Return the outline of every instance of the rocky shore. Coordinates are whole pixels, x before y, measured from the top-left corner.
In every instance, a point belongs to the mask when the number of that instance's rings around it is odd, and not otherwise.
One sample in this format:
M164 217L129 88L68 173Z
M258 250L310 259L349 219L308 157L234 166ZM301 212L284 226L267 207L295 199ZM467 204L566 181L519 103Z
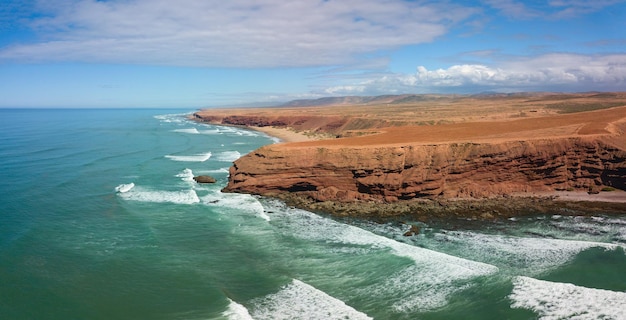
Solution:
M504 219L527 216L544 215L599 215L626 214L626 202L608 202L591 198L580 200L561 200L555 195L529 196L505 196L480 199L417 199L390 203L357 201L351 202L325 201L319 202L307 197L289 193L281 193L273 196L284 201L289 205L310 211L342 217L354 217L385 221L390 219L426 222L455 219L486 220ZM626 194L621 193L619 197L626 198Z

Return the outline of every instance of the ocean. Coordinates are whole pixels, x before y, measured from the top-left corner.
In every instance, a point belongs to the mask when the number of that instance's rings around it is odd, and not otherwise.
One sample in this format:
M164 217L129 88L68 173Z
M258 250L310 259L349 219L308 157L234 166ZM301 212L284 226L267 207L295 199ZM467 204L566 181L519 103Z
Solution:
M457 220L432 225L413 221L375 221L335 218L290 207L279 201L250 195L222 193L232 161L252 150L278 141L261 133L237 128L200 124L186 120L187 111L154 109L0 109L0 319L431 319L626 319L626 216L567 216L565 212L493 222ZM210 175L218 179L216 184L196 184L193 175ZM419 235L403 236L411 223L420 226Z

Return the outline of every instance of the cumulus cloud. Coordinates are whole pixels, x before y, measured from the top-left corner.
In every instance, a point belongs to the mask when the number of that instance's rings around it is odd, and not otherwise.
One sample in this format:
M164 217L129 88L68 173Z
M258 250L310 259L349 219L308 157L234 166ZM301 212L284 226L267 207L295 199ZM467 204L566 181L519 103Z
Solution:
M34 43L17 44L0 49L0 59L23 61L72 61L218 67L248 67L311 66L341 64L361 55L384 49L391 49L401 46L428 42L446 33L449 28L476 12L472 9L446 3L441 4L425 3L417 1L376 0L309 1L247 0L234 0L228 1L160 0L98 1L92 0L39 1L37 17L27 23L44 40Z
M626 54L604 55L586 55L559 53L513 59L496 66L491 66L476 64L454 65L444 69L429 70L422 66L417 67L416 73L410 74L388 74L349 85L344 85L324 89L328 93L355 94L378 94L388 92L414 93L427 92L453 92L462 87L466 90L523 91L559 91L626 90Z

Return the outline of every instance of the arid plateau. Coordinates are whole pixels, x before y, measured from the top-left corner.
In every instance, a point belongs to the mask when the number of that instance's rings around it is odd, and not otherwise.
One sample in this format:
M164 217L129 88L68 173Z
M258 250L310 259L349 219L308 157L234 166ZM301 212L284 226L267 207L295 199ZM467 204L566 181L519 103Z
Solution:
M285 142L265 146L234 161L226 191L256 194L281 198L294 205L317 211L346 216L388 217L410 215L426 219L456 216L484 219L550 212L626 212L626 93L594 93L569 94L557 93L537 93L458 95L406 95L367 97L350 97L295 101L280 107L208 109L194 113L195 120L215 124L245 126L283 138Z

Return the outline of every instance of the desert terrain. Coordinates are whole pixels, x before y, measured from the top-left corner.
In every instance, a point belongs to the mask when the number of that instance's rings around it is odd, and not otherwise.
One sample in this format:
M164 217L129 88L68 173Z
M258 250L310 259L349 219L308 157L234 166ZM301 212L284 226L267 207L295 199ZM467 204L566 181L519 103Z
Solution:
M234 162L226 191L251 193L278 197L305 208L342 215L388 216L421 213L425 214L475 216L486 218L559 210L601 210L626 213L626 93L520 93L516 94L454 95L411 95L332 98L296 101L278 107L254 108L206 109L193 114L196 120L217 124L247 126L281 138L286 142L263 147Z

